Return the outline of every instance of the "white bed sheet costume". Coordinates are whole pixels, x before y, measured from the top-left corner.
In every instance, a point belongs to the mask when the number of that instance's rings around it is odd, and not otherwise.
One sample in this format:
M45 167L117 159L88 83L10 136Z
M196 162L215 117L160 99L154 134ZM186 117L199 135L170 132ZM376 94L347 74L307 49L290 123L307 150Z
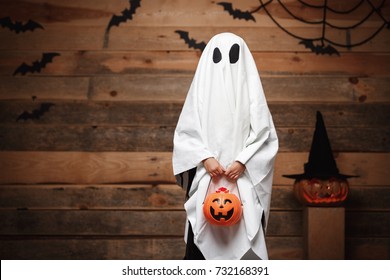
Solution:
M189 197L184 206L193 230L195 243L206 259L240 259L249 254L261 259L268 259L264 234L268 222L274 165L274 159L278 149L278 140L272 118L267 105L257 68L249 49L243 39L233 33L222 33L212 37L202 54L175 130L173 156L173 169L176 176L196 168L196 173L189 190ZM243 163L247 169L237 181L243 207L243 216L239 223L233 226L221 227L210 225L205 219L202 206L211 177L204 168L202 161L213 156L226 168L235 161Z

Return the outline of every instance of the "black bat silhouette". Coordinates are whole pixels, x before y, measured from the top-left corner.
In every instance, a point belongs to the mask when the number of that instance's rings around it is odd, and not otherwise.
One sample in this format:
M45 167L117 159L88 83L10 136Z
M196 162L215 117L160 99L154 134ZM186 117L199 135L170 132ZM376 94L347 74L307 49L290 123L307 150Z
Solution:
M34 109L31 113L26 111L25 111L21 114L20 114L16 120L17 121L21 120L36 119L40 119L45 113L49 111L50 107L55 106L55 104L53 103L41 103L39 108L38 109Z
M13 74L14 76L19 73L22 75L24 75L29 72L32 73L36 72L40 73L41 69L45 68L48 63L52 62L53 58L60 55L59 53L43 53L42 56L41 60L34 61L31 66L25 63L22 63L15 71Z
M298 43L301 44L302 44L306 47L304 48L309 48L310 50L318 55L319 54L323 55L324 54L328 54L330 55L335 54L338 56L340 56L339 52L333 47L334 46L329 45L325 47L324 45L314 45L313 40L303 40Z
M107 33L113 25L114 26L119 26L119 24L127 21L132 19L134 14L136 13L136 9L141 6L140 4L141 0L129 0L130 5L130 9L126 9L121 12L122 14L118 16L117 15L113 15L107 27L106 32Z
M197 43L195 39L189 38L189 35L187 31L177 30L174 32L177 33L181 36L179 37L184 40L187 45L188 43L189 48L199 49L199 50L203 51L206 46L206 44L204 41Z
M42 25L34 21L30 20L28 20L28 22L23 24L22 22L17 21L13 22L10 17L5 17L0 19L0 23L1 27L6 28L16 33L29 31L33 31L38 28L43 29L44 29Z
M245 19L246 21L251 20L256 21L255 19L249 11L246 11L244 12L238 9L233 9L233 7L231 3L225 2L220 2L216 4L223 6L223 7L226 12L227 10L229 14L232 15L234 19L238 18L239 19Z

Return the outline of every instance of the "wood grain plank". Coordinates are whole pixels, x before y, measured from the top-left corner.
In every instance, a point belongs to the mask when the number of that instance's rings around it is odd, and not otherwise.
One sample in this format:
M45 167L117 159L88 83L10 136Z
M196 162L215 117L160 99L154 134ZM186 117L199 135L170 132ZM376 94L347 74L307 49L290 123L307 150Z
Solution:
M142 2L131 22L127 22L127 25L140 26L170 26L179 24L185 26L251 26L260 22L265 26L274 25L270 20L266 21L268 17L262 8L253 15L257 22L234 19L216 2L204 0L188 3L175 0L155 0L151 2ZM1 10L1 15L14 16L21 20L33 15L35 19L47 23L70 25L78 24L101 25L107 25L106 18L114 14L119 14L124 9L129 7L129 3L124 0L113 0L108 3L102 0L94 1L90 0L80 1L72 0L68 1L60 0L32 0L28 2L12 1L2 1ZM309 21L321 20L323 16L322 10L308 7L293 0L288 0L283 2L292 12ZM326 19L335 24L339 24L359 21L373 9L367 3L363 3L354 13L350 13L347 18L343 14L329 13ZM273 2L266 7L286 27L307 25L295 20L291 20L291 16L277 3ZM255 3L251 0L242 0L238 3L233 3L234 7L243 11L251 11L259 7L260 3ZM343 1L337 4L333 3L329 4L332 8L341 11L347 11L354 7L354 2ZM384 5L381 10L385 18L390 14L388 6ZM372 17L368 19L372 24L383 22L379 17ZM373 1L374 7L380 7L381 1Z
M153 75L115 75L107 77L96 76L91 78L91 99L99 101L136 101L177 102L184 102L186 96L191 84L193 78L192 75L186 74L175 74L161 75L157 74Z
M182 237L152 238L135 238L131 237L126 239L122 238L101 239L92 237L87 239L77 238L51 238L47 237L40 239L35 238L17 239L0 239L0 255L1 259L24 260L35 259L50 260L66 260L70 259L83 260L100 259L107 260L112 259L127 260L135 259L139 260L150 259L158 260L169 259L175 259L179 260L183 258L185 247L184 241ZM355 260L388 260L390 256L390 240L387 238L346 238L346 259ZM303 251L302 238L298 237L266 237L267 247L270 260L287 260L294 259L299 260L303 259Z
M200 54L192 51L184 52L177 52L163 51L159 52L141 51L124 51L120 52L116 51L70 51L66 50L56 51L61 55L54 58L52 63L47 64L45 68L39 73L28 73L27 76L74 76L123 74L144 73L149 73L153 74L160 73L164 74L169 73L194 73ZM43 49L32 51L0 51L0 75L10 77L19 66L23 63L29 64L41 58Z
M153 102L111 102L107 101L95 102L90 101L82 102L71 101L67 102L49 99L45 101L39 100L23 102L17 101L0 101L0 124L23 126L31 124L64 125L80 125L119 126L136 126L140 127L161 126L176 126L177 121L182 108L182 103L171 103L165 102L161 103ZM21 119L17 121L18 117L25 111L31 113L45 103L53 104L48 111L38 119ZM381 111L380 105L374 109Z
M21 101L0 101L0 125L12 126L16 129L21 128L26 129L43 125L54 125L59 126L68 125L101 126L112 126L116 127L123 126L146 127L156 126L175 127L184 103L176 102L104 101L87 101L83 102L50 100ZM383 131L383 135L386 135L386 130L390 116L390 103L363 103L359 104L319 103L312 103L308 102L292 104L288 102L269 102L268 106L272 115L275 126L280 129L287 128L292 129L290 135L294 133L293 129L308 128L314 128L316 121L316 112L321 111L327 128L354 128L358 130L362 128L376 128ZM31 113L47 103L53 104L48 111L38 118L20 118L24 111Z
M299 260L303 259L304 254L302 237L285 237L279 236L266 236L266 243L268 254L269 260Z
M304 75L308 73L311 75L336 75L340 77L347 76L347 77L364 76L388 76L388 67L385 65L388 58L386 53L376 53L358 54L346 53L339 57L328 57L302 53L296 53L292 54L288 53L284 54L280 53L266 53L255 52L252 53L260 73L263 73L267 75L276 74L287 74Z
M98 101L158 102L184 102L192 80L193 76L189 74L185 75L179 74L162 75L156 74L150 75L134 74L132 75L122 75L82 77L0 77L0 100L31 100L33 95L38 100L85 100L89 98ZM317 77L276 75L270 76L262 75L262 82L265 94L268 102L320 102L355 103L364 104L390 101L390 79L378 77L347 77L327 76Z
M80 18L73 21L59 20L64 11L55 13L45 13L51 18L52 22L46 22L46 19L38 20L42 15L33 18L44 26L44 30L38 29L33 32L27 32L21 36L13 32L6 31L0 33L0 50L29 50L33 49L54 50L100 50L104 49L113 50L148 50L158 51L167 50L174 51L190 49L175 31L182 30L189 32L189 36L199 41L207 42L216 34L224 32L231 32L243 37L252 51L273 51L284 52L289 51L310 52L299 40L289 35L278 27L266 16L262 16L262 24L235 20L220 8L220 21L213 19L208 25L200 18L191 25L183 24L188 15L177 16L174 9L170 16L173 20L168 26L166 22L170 20L166 15L164 19L158 16L152 18L148 15L149 20L141 25L142 9L134 16L134 20L112 27L106 37L105 32L112 15L106 11L94 11L95 18L81 19L83 12L85 17L92 16L91 10L81 8L75 16ZM353 52L389 52L389 40L385 28L370 42L350 49L335 46L342 53ZM289 20L285 26L290 32L303 38L321 38L322 30L320 25L299 24L299 21ZM378 17L379 21L369 20L363 25L355 29L349 29L351 44L359 43L373 34L384 24ZM341 45L346 45L347 32L327 27L326 38ZM351 21L338 21L345 26ZM31 18L24 17L23 22ZM209 14L203 12L203 16ZM318 40L315 44L321 44ZM160 19L159 24L155 21Z
M389 138L390 134L390 130L386 126L383 131L373 128L371 129L351 127L353 128L327 128L327 132L331 143L332 151L335 152L390 152L390 142ZM279 141L279 152L300 152L309 151L311 146L314 132L314 129L296 128L276 128Z
M370 238L364 237L362 238L346 238L345 247L346 245L346 259L359 260L390 260L390 238Z
M18 239L16 240L0 239L0 257L3 259L10 259L23 260L25 259L64 260L149 260L182 259L185 251L185 245L183 237L151 238L134 237L122 238L113 237L111 238L103 238L89 237L85 238L77 237L73 238L53 237L48 237L40 239L35 238Z
M79 51L58 50L59 55L39 73L27 73L28 76L46 75L53 76L75 76L98 75L127 74L193 74L198 64L200 53L192 51ZM319 56L311 53L297 52L252 52L254 58L261 75L271 76L278 75L307 75L311 76L328 75L336 75L340 77L388 77L388 66L390 62L390 53L346 53L340 56ZM0 51L0 76L11 76L21 63L30 63L41 58L43 51Z
M112 259L127 260L135 259L140 260L151 259L155 260L172 259L182 260L185 250L185 244L182 237L150 238L139 238L135 237L123 238L112 238L108 239L104 238L72 238L50 237L40 239L35 238L17 239L0 239L0 255L1 259L14 259L18 260L23 259L74 259L78 260L87 259L101 259L108 260ZM287 259L302 259L303 254L301 237L266 237L267 246L270 259L280 260Z
M31 236L62 236L66 235L75 236L86 236L90 235L103 236L128 236L132 235L141 236L182 236L184 232L186 219L186 215L184 211L169 211L165 210L157 211L127 211L123 210L109 211L90 211L86 210L82 211L60 211L56 210L40 211L34 211L26 210L22 211L2 210L0 214L3 226L0 229L0 235ZM302 222L301 211L273 211L270 215L267 232L268 236L297 236L301 235L301 228Z
M184 211L101 211L30 211L1 211L0 215L2 218L3 224L0 235L69 235L81 235L86 236L90 235L105 236L153 235L158 236L180 236L184 231L185 219L185 215Z
M153 209L176 210L183 210L185 191L175 184L161 185L124 185L119 185L0 185L0 209L5 210L27 209L30 210L149 210ZM387 197L390 190L390 186L350 186L349 196L344 206L350 211L390 211L390 207ZM292 186L284 186L274 185L272 190L271 207L271 211L276 210L280 211L295 210L302 210L302 206L294 196Z
M245 39L251 51L262 52L293 52L311 53L310 49L306 48L296 39L288 35L276 27L204 27L198 28L178 26L170 27L147 27L143 26L137 27L130 25L124 28L111 28L108 44L105 48L105 26L46 26L44 31L39 30L32 33L27 33L22 37L10 32L1 32L0 50L6 51L17 50L25 51L30 50L41 50L45 51L56 50L71 50L76 51L80 50L93 51L107 50L118 51L130 50L135 51L180 51L193 50L185 43L175 31L182 30L189 33L190 38L194 38L199 42L208 42L214 35L224 32L231 32ZM372 44L364 44L350 50L340 47L335 47L342 56L348 53L354 53L389 52L389 40L385 29L374 39ZM289 29L295 33L301 34L306 38L317 38L321 36L321 28L302 28L296 27ZM365 28L354 34L354 42L359 42L374 33L378 29L377 28ZM345 44L346 33L338 32L329 37L340 44ZM105 22L108 23L110 19L108 17Z
M0 150L18 150L41 151L91 151L101 152L110 151L155 152L163 152L172 151L173 146L172 141L173 141L174 127L156 127L106 126L92 125L87 126L33 126L8 127L0 127L0 135L2 135L2 141L0 145Z
M383 237L390 238L390 211L381 212L383 211L377 212L353 211L347 211L345 221L345 233L347 237Z
M0 185L0 209L5 210L27 209L30 210L149 210L153 209L176 210L183 210L183 206L185 201L185 191L181 189L178 185L172 184L168 185ZM301 210L302 207L293 196L292 186L274 186L272 195L271 210ZM374 200L377 201L376 209L387 209L388 207L382 195L388 189L379 187L368 187L365 192L359 188L361 195L354 198L360 209ZM371 200L363 199L370 196ZM350 203L351 207L355 204Z
M24 100L47 99L70 100L85 100L88 98L89 78L85 77L52 77L48 78L44 77L0 77L0 100Z
M5 151L70 151L103 152L107 151L144 152L168 152L173 150L173 143L174 127L159 126L153 127L111 126L93 125L57 125L53 126L37 125L0 126L0 133L1 137L0 150ZM354 127L348 128L342 127L340 128L327 128L328 135L334 152L390 152L390 131L389 127L380 128ZM277 128L280 152L302 152L309 151L311 146L314 128L283 128Z
M0 216L3 224L0 230L0 235L24 235L28 236L67 235L74 236L78 235L85 236L91 235L104 236L127 236L131 235L144 236L181 236L184 232L186 216L184 211L127 211L123 210L109 211L104 210L100 211L60 211L56 210L40 211L26 211L2 210ZM390 222L390 212L367 212L347 211L345 221L346 237L389 237ZM267 231L267 236L302 236L302 230L303 224L302 211L271 211ZM329 221L329 226L332 226L332 221Z
M184 210L183 205L185 201L185 192L182 188L175 184L161 185L136 185L122 184L120 185L4 185L0 186L0 209L18 209L41 210L149 210L153 209L178 210Z
M175 183L171 163L172 152L156 153L104 152L2 152L0 154L0 184L30 184L51 183L84 184L143 183ZM360 177L349 179L349 184L357 186L361 185L384 186L389 185L387 166L390 157L390 153L338 153L334 155L340 172L344 174L356 175ZM275 161L274 184L292 186L293 180L281 176L285 174L303 174L303 165L308 159L308 152L303 153L278 153Z
M23 1L13 1L5 0L0 3L1 10L0 17L9 16L21 21L32 18L45 26L49 24L72 25L85 23L87 24L103 22L114 13L127 5L127 1L121 0L113 0L108 2L99 0L94 1L90 0L79 1L71 0L67 1L61 0L50 0L46 1L38 0L32 0L27 2Z
M137 27L130 25L120 28L111 28L107 50L144 50L159 51L163 50L178 51L184 51L190 49L175 31L180 30L188 32L190 38L207 43L214 35L225 32L231 32L243 38L252 52L269 52L273 51L280 52L298 52L311 53L310 49L304 47L299 40L287 34L279 28L274 25L269 26L254 24L243 27L231 26L227 25L220 27L215 26L211 27L197 27L178 25L170 27ZM350 52L362 52L366 53L375 52L390 52L388 45L390 41L384 28L372 41L372 44L365 44L350 49L334 46L341 55ZM289 26L288 29L292 34L298 34L303 38L320 38L323 30L317 26ZM360 28L355 30L350 30L351 44L360 42L372 35L377 31L381 24L377 22L376 26ZM342 45L346 45L346 39L347 33L334 29L328 29L327 38ZM131 38L137 38L140 40L131 40ZM264 23L269 21L266 17ZM319 40L314 44L320 44ZM87 34L92 31L86 30ZM68 49L72 49L71 45Z
M268 102L337 102L344 103L348 102L359 103L379 102L384 101L389 103L390 89L390 82L388 78L372 77L349 77L327 76L320 77L292 76L263 75L264 71L261 72L262 82L265 94ZM91 80L91 98L95 100L108 101L166 101L183 102L186 96L192 80L192 75L127 75L104 77L93 77Z
M360 211L364 210L369 211L390 211L390 206L388 197L390 192L389 186L384 187L362 186L357 187L353 186L350 186L350 190L348 196L348 198L345 204L346 209L353 211Z
M125 183L129 182L133 183L142 182L167 182L174 183L175 180L172 174L171 159L171 153L112 153L108 152L96 153L60 152L25 152L21 153L17 152L2 152L0 158L0 164L2 172L0 174L0 182L5 183L15 183L19 182L28 183L85 183L89 184L110 183Z

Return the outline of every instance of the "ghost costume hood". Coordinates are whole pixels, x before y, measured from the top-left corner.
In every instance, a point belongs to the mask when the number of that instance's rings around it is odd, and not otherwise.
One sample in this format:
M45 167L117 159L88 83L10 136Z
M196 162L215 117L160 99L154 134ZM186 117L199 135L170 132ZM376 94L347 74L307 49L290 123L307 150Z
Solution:
M271 115L268 108L255 62L245 42L239 37L231 33L223 33L215 36L210 40L203 52L176 127L174 136L173 163L174 174L183 179L192 169L193 180L189 181L189 197L185 205L188 219L193 229L194 241L206 259L240 259L250 251L262 259L268 259L264 236L268 219L271 193L274 161L278 148L278 141ZM246 166L245 173L236 181L243 206L243 216L239 224L229 227L218 227L208 224L203 215L202 206L211 179L201 162L208 157L214 157L226 168L237 160Z

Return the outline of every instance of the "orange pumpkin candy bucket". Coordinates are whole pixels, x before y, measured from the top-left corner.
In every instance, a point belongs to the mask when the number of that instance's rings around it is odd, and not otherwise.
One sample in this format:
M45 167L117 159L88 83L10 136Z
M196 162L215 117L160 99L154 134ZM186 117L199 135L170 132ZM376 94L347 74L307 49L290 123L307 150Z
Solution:
M221 186L212 193L207 194L203 204L203 211L205 218L210 224L218 226L231 226L237 224L240 220L243 212L242 207L242 203L237 195L229 191L229 189L223 186Z

